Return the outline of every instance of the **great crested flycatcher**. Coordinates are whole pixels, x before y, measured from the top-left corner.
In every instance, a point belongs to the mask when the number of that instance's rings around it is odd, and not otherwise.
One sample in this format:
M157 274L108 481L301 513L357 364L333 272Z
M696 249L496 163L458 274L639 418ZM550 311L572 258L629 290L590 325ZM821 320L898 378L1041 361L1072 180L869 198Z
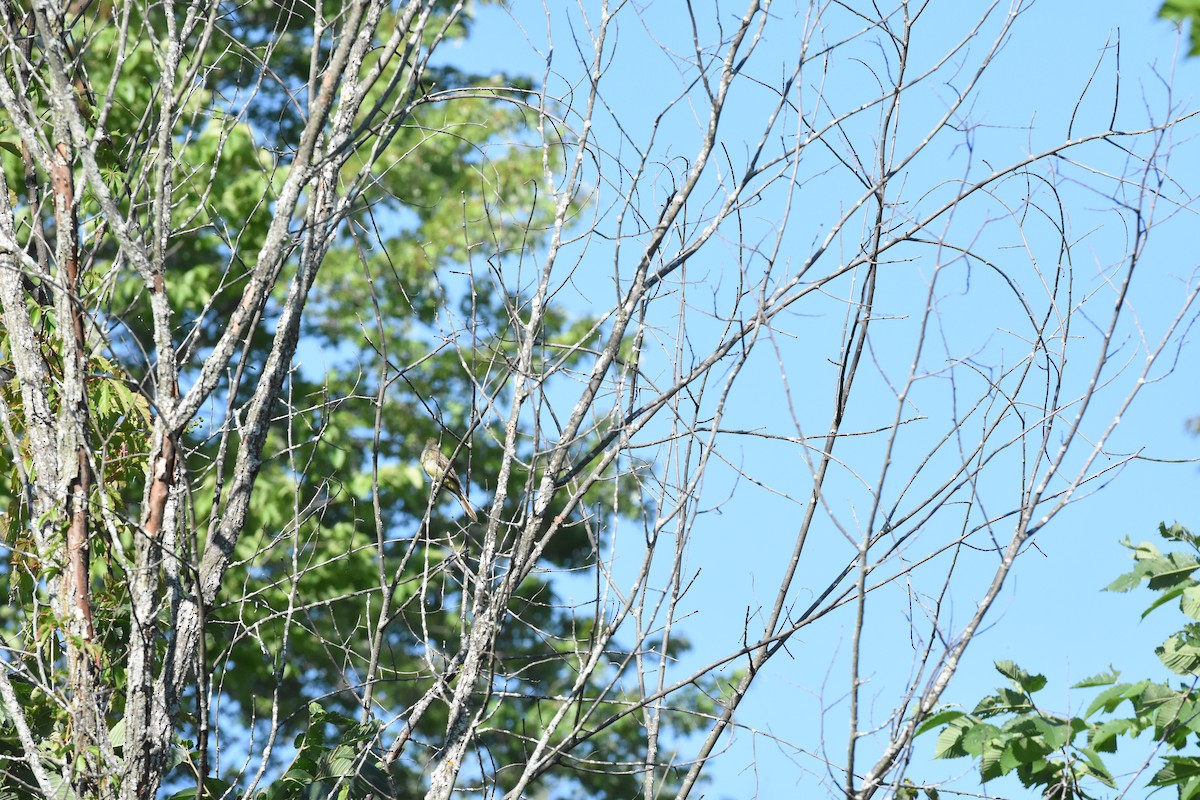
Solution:
M469 518L473 521L478 521L476 513L463 489L458 477L453 470L451 462L441 451L436 438L429 437L421 454L421 465L423 470L432 480L436 488L443 487L450 492L458 499Z

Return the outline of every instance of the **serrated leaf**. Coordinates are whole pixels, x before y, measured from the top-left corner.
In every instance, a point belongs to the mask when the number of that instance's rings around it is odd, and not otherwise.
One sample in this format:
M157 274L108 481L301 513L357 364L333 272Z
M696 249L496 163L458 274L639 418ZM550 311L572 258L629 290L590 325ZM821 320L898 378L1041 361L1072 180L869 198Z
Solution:
M1170 540L1183 542L1195 548L1200 546L1197 537L1193 536L1189 530L1178 523L1175 523L1168 528L1164 523L1159 523L1159 534L1164 538ZM1200 14L1200 0L1185 0L1191 3L1195 9L1194 14Z
M995 667L999 672L1007 677L1018 687L1025 692L1031 694L1041 690L1047 684L1047 679L1042 675L1028 673L1012 661L1004 661L996 662Z
M295 766L291 766L280 779L293 782L303 785L307 785L315 779L315 772Z
M1163 759L1166 763L1151 779L1148 783L1149 786L1166 786L1175 785L1194 778L1200 778L1200 758L1180 756L1164 756Z
M353 748L346 746L338 746L330 755L328 760L329 768L329 774L338 778L348 778L356 774L358 765L360 760Z
M1078 752L1084 757L1085 772L1103 783L1110 788L1115 788L1115 782L1110 772L1098 753L1088 748L1078 748Z
M1184 731L1200 734L1200 701L1188 691L1188 696L1181 709L1180 713L1180 717L1178 721L1180 728L1179 734L1185 741L1188 734Z
M1011 740L1007 749L1012 753L1012 764L1006 772L1019 765L1032 764L1042 760L1054 750L1047 746L1045 741L1039 737L1033 736L1020 736Z
M1090 747L1097 752L1117 752L1117 737L1122 735L1129 731L1132 724L1130 720L1122 719L1106 721L1093 728L1088 737Z
M1033 726L1049 748L1053 750L1058 749L1066 745L1072 738L1073 733L1072 726L1063 721L1053 720L1043 717L1032 720Z
M1160 607L1183 595L1185 591L1196 586L1196 581L1190 578L1188 582L1182 583L1160 593L1159 597L1154 600L1141 614L1141 618L1144 619L1155 610Z
M1151 574L1151 564L1161 558L1161 553L1152 543L1144 542L1134 545L1127 539L1122 542L1122 545L1134 551L1132 556L1135 561L1135 569L1121 575L1103 589L1104 591L1119 592L1127 592L1137 587L1145 577Z
M1193 675L1200 671L1200 646L1181 635L1177 634L1170 637L1159 647L1155 651L1161 662L1171 671L1181 675Z
M968 753L978 756L984 752L988 744L1001 736L1001 730L995 726L985 723L977 723L965 731L962 738L962 746Z
M983 749L980 756L980 770L981 780L986 783L991 780L1002 776L1016 766L1015 758L1010 752L1005 759L1006 748L995 742L990 742ZM1002 758L1008 764L1007 768L1002 763Z
M1110 686L1115 684L1120 675L1120 671L1113 669L1110 664L1108 671L1097 674L1076 683L1071 686L1076 689L1097 687L1102 686Z
M1155 565L1155 572L1150 578L1148 584L1149 588L1156 591L1161 591L1182 585L1186 586L1193 582L1190 576L1200 565L1195 556L1185 553L1173 552L1166 555L1165 563L1159 563Z
M936 740L934 758L939 759L944 759L966 757L970 755L963 745L963 738L969 727L975 725L976 721L961 718L951 722L945 729L940 732Z
M1182 595L1180 601L1180 608L1183 613L1195 620L1200 620L1200 584L1194 583L1182 591Z
M917 727L915 735L920 735L932 729L940 727L962 717L966 716L966 713L960 710L944 710L929 717Z
M1084 715L1085 717L1089 717L1097 711L1102 709L1107 713L1113 712L1122 702L1140 697L1150 684L1150 681L1140 681L1135 683L1121 684L1116 685L1102 692L1092 701Z
M366 723L356 723L347 729L341 740L344 743L354 743L374 740L378 734L379 730L379 725L375 722L368 722Z
M997 767L1002 775L1007 774L1022 765L1025 760L1015 742L1011 742L1006 743L1001 752L997 765Z
M996 694L987 696L981 700L972 713L984 718L1023 712L1031 710L1032 706L1024 693L1016 689L1010 688L1001 688L996 690Z
M1152 716L1157 738L1161 738L1176 725L1180 717L1180 711L1184 702L1184 698L1182 694L1175 695L1158 702Z

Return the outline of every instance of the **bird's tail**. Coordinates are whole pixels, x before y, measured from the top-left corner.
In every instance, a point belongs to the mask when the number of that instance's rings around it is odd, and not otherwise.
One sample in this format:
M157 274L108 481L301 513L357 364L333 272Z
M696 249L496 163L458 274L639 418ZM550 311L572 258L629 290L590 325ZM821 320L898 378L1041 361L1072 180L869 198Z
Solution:
M465 495L465 492L459 492L457 496L466 513L473 522L478 522L477 514L469 500Z

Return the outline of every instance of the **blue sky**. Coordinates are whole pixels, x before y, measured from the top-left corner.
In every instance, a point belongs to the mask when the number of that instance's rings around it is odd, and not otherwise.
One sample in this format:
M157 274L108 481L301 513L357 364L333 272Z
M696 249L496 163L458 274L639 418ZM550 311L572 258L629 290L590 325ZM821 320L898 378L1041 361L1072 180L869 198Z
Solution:
M1120 539L1151 539L1160 520L1200 527L1196 464L1200 442L1184 429L1187 418L1200 414L1200 361L1186 323L1110 442L1106 452L1142 455L1088 488L1035 539L1039 550L1025 554L943 700L971 704L1003 681L990 664L1008 658L1052 678L1044 697L1052 711L1080 710L1087 700L1067 687L1112 665L1129 677L1167 677L1151 651L1177 623L1169 612L1138 620L1146 599L1099 592L1130 564ZM1117 129L1134 127L1169 108L1194 108L1200 64L1177 59L1183 43L1173 25L1155 18L1157 3L1039 1L1029 5L965 110L971 131L944 137L911 165L911 209L927 208L954 179L975 177L1077 133L1106 127L1118 82ZM697 517L683 563L696 577L680 628L695 645L688 667L737 648L745 621L762 615L790 552L805 494L804 452L796 445L744 435L725 440L731 467L714 466L699 500L710 512ZM836 613L798 635L756 685L737 717L744 727L720 750L706 796L740 798L824 791L821 745L838 770L845 747L845 663L850 642L849 613ZM910 312L938 273L939 325L921 369L932 370L940 346L947 361L973 352L982 374L1021 356L1012 298L990 272L914 249L897 251L912 259L884 277L878 306L897 315L870 355L884 365L863 380L865 400L853 410L864 426L895 413L888 380L904 377L914 335ZM839 339L847 289L843 286L779 319L779 343L749 363L730 399L727 428L794 435L797 418L807 434L823 431L828 414L829 349ZM596 136L608 149L607 169L645 143L662 102L683 91L677 58L692 46L681 3L671 0L624 6L604 78L609 109L597 119ZM1104 430L1146 354L1140 337L1156 342L1196 281L1195 211L1161 207L1162 226L1144 255L1118 335L1107 353L1117 382L1098 396L1088 435ZM1058 194L1069 208L1076 300L1090 296L1072 330L1071 381L1084 381L1097 356L1110 275L1128 246L1128 218L1107 209L1121 191L1072 164L1063 164ZM1020 187L1008 186L947 222L945 230L1005 259L1002 267L1035 300L1050 225L1026 214L1017 226L1010 206ZM775 3L764 43L746 71L762 85L748 86L722 122L730 163L739 164L760 134L763 109L788 66L805 28L808 5ZM516 0L510 12L484 6L472 40L449 58L469 68L543 76L547 26L543 4ZM913 658L906 593L898 586L867 607L874 634L867 652L864 718L882 723ZM856 188L815 150L804 166L781 251L797 264L803 261ZM968 80L1005 14L1003 4L981 32L905 104L900 142L915 144ZM698 135L700 113L683 104L665 119L656 146L657 180L641 187L643 210L650 214L668 193ZM986 3L930 2L919 30L909 74L919 73L966 34ZM852 108L879 75L869 49L801 82L833 108ZM720 307L742 251L729 236L689 262L688 285L696 307ZM560 299L583 312L608 290L622 257L595 240L577 250L578 269ZM856 522L867 504L856 476L873 479L879 468L879 444L866 437L845 444L839 454L855 467L830 485L845 494L831 501L831 516ZM554 57L550 91L582 86L583 69L572 39L585 31L578 7L565 4L551 11ZM832 563L845 563L849 546L830 524L812 549L792 599L803 607ZM946 623L956 629L971 612L995 554L969 553L951 595ZM1178 128L1170 171L1184 196L1200 187L1193 123ZM984 507L1004 508L1021 484L1020 460L1005 455L981 496ZM980 791L967 762L928 763L933 737L922 743L911 778L933 780L968 772L956 788ZM774 189L743 220L746 239L770 242L785 195ZM956 408L948 383L932 375L917 384L911 401L931 420ZM743 4L697 4L702 39L718 40L714 19L731 29ZM1114 172L1122 168L1122 152L1099 142L1074 152L1080 162ZM700 353L721 327L710 315L689 312L682 329ZM595 176L597 226L613 224L609 204L622 185L609 172ZM894 459L917 470L925 452L920 425L900 441ZM858 143L869 140L874 117L848 123L846 135ZM663 363L681 328L662 318ZM613 534L632 551L642 532L630 528ZM831 18L825 33L831 40L848 21L845 15ZM1034 186L1028 190L1044 205L1054 196ZM1013 786L996 783L987 790L1003 797Z

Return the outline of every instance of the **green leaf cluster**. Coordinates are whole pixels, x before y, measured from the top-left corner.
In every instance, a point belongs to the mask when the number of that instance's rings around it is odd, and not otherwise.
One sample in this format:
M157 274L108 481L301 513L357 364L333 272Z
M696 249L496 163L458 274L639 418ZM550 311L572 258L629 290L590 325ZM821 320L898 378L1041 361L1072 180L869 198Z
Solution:
M1100 689L1081 716L1059 715L1045 710L1034 697L1046 687L1045 676L1028 673L1010 660L997 663L996 668L1010 683L981 700L970 712L951 708L943 709L922 722L917 733L937 731L936 758L973 758L979 762L981 780L985 782L1014 773L1025 787L1038 789L1045 798L1096 798L1096 785L1115 789L1115 780L1102 755L1116 753L1122 739L1131 743L1147 732L1154 744L1174 753L1159 757L1160 765L1146 784L1151 787L1175 787L1180 800L1200 799L1200 755L1175 754L1190 748L1200 748L1200 696L1196 691L1196 677L1200 675L1200 582L1192 576L1200 566L1200 538L1178 524L1159 526L1160 537L1180 549L1163 552L1151 542L1122 543L1131 550L1135 566L1108 585L1106 591L1127 592L1144 585L1157 595L1142 616L1174 601L1187 621L1155 651L1166 668L1188 680L1123 682L1113 668L1073 685L1074 690Z
M397 793L400 785L411 792L417 789L403 774L393 775L371 749L371 745L379 740L380 727L376 722L360 723L343 715L327 711L318 704L314 703L309 706L308 726L294 742L296 754L288 768L269 788L256 794L254 800L307 800L311 798L335 797L351 800L376 796L404 796Z
M425 75L429 96L386 141L366 115L342 176L347 186L360 171L371 175L320 267L284 405L279 408L226 586L206 615L207 671L197 692L212 689L213 729L256 733L275 714L282 741L295 741L295 751L277 747L266 797L359 796L380 785L419 787L428 753L419 751L379 773L380 731L351 722L361 713L362 677L375 649L381 652L370 712L378 719L399 719L437 680L430 663L455 650L470 619L461 566L477 564L481 531L463 524L453 501L436 503L426 528L430 488L416 461L425 438L466 439L457 464L469 493L484 508L496 493L504 430L480 420L481 389L505 401L505 377L520 344L512 331L528 318L528 296L488 291L487 274L531 257L544 242L554 211L538 190L559 148L530 147L529 119L517 100L531 81L521 76L473 74L438 65ZM173 192L164 281L175 324L175 344L194 356L184 367L184 386L225 328L272 220L274 202L304 120L291 95L309 76L313 5L255 0L225 8L220 45L184 55L197 83L183 94L173 141ZM96 482L91 544L93 600L114 725L122 717L129 567L146 479L152 409L140 389L153 380L155 346L147 288L119 251L96 198L79 179L85 270L81 299L99 336L86 368ZM500 786L525 763L525 736L539 734L573 685L597 623L587 610L570 609L542 570L523 582L493 648L504 693L488 705L489 724L478 742ZM118 27L101 23L101 4L80 16L82 73L95 86L108 87L116 63L123 69L97 154L109 190L122 213L135 220L153 205L155 188L140 168L156 143L160 57L153 35L118 43ZM0 569L0 626L7 641L59 669L48 683L68 684L45 597L45 579L63 566L33 548L23 489L37 478L27 453L0 450L0 533L9 558ZM644 735L636 715L622 714L639 696L610 673L586 688L588 713L603 722L557 779L577 795L631 796L641 783L633 770L597 770L596 761L635 762ZM221 445L226 410L207 407L179 445L188 478L180 555L196 559L220 513L220 493L236 448ZM543 567L591 568L607 519L642 513L640 489L632 474L614 475L594 488L543 554ZM587 370L603 328L592 318L551 307L537 336L534 370ZM526 487L541 481L531 424L518 443L521 469L511 472L500 528L510 538L524 524ZM176 738L181 755L169 788L194 793L201 703L185 696ZM702 681L673 697L664 740L687 735L714 707L718 689ZM265 360L285 288L278 289L231 369L253 373ZM30 712L56 757L70 740L60 700L34 693ZM19 139L0 111L0 145L10 186L26 186ZM48 364L60 363L53 303L31 292ZM445 730L445 709L435 705L414 734L413 742L436 742ZM47 209L14 196L19 228L45 229ZM202 777L210 792L241 785L236 759L225 759L226 773ZM275 79L258 83L252 104L239 107L256 62L270 64ZM135 10L130 29L156 30L163 8ZM20 393L12 381L0 390L20 436ZM436 102L437 92L475 86L451 102ZM234 408L247 398L252 377L234 389ZM0 747L12 737L11 721L0 719ZM577 459L593 451L595 438L578 442ZM615 646L610 663L629 663L631 655ZM381 92L397 75L385 73L373 85ZM483 242L494 263L476 263ZM564 500L554 500L550 517L563 516ZM471 25L467 16L452 32L463 37ZM677 639L669 655L676 658L687 645ZM581 522L585 514L599 524L589 532ZM285 263L281 288L297 265ZM22 761L7 760L16 781ZM384 592L390 613L379 625Z
M1200 4L1200 0L1164 0L1159 12L1159 16L1173 21L1181 25L1186 22L1190 22L1189 40L1190 44L1189 55L1200 55Z

